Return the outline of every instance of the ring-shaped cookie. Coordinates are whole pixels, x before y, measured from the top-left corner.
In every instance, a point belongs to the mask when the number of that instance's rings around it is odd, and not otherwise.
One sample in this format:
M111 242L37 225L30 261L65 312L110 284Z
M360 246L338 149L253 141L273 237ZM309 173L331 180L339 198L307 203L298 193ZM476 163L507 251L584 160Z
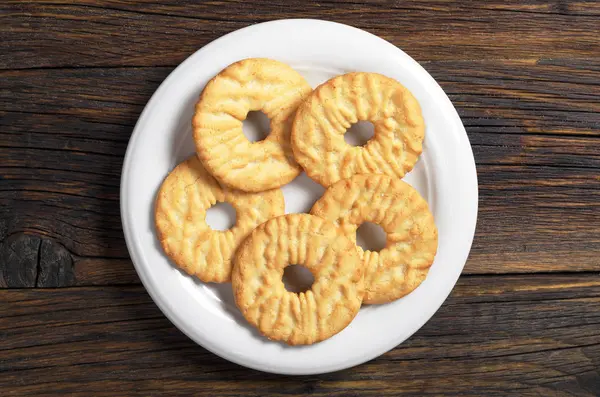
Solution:
M155 206L155 222L159 240L165 252L180 268L206 282L225 282L231 279L232 258L239 244L256 226L273 217L284 214L284 199L280 188L260 193L247 193L223 187L204 169L196 156L192 156L175 168L166 178L160 188ZM226 202L232 205L236 211L236 223L232 228L223 231L213 230L206 222L206 211L218 202Z
M437 251L438 241L438 232L427 203L413 187L398 179L382 175L356 175L351 178L339 181L328 188L323 195L313 206L311 213L334 223L342 233L352 240L356 242L356 230L363 222L370 222L380 225L387 234L386 245L380 252L365 250L357 246L365 268L365 303L385 303L399 298L413 291L426 277Z
M333 78L317 87L304 103L297 110L292 130L292 147L295 158L311 178L326 187L341 179L346 179L355 174L384 174L401 178L412 169L422 151L422 144L424 137L424 122L419 104L410 91L395 80L379 74L371 73L350 73ZM363 146L353 146L345 142L344 135L349 128L359 121L370 121L374 126L374 136Z
M290 214L272 219L257 227L242 244L236 254L232 283L236 304L247 320L264 335L273 340L282 341L292 345L311 344L333 336L347 326L359 311L364 291L363 278L363 268L357 251L351 241L339 233L333 224L322 219L308 214ZM284 269L290 264L301 264L310 270L314 277L314 283L308 291L299 293L288 292L282 281Z
M259 58L252 58L237 62L224 69L206 85L196 106L193 122L193 134L198 155L206 169L220 182L234 188L250 192L257 192L275 188L290 182L302 171L294 159L290 145L291 126L297 106L313 90L302 76L286 64L274 60ZM270 133L263 141L251 142L243 135L242 125L249 111L260 110L270 119Z

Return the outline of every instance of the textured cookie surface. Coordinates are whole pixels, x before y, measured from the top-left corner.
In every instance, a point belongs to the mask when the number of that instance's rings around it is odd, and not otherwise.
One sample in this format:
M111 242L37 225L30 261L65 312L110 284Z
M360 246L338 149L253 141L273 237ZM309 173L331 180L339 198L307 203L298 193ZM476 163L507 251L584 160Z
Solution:
M160 242L165 252L180 268L206 282L225 282L230 280L233 254L243 239L258 225L273 217L284 213L284 201L282 191L276 189L260 193L247 193L222 187L202 166L196 156L192 156L178 166L167 176L159 190L155 210L155 222ZM224 231L212 230L206 222L206 211L218 202L226 202L232 205L236 211L237 218L236 223L232 228Z
M393 79L375 73L349 73L334 78L317 87L309 97L297 110L292 131L292 146L295 158L311 178L326 187L339 180L348 178L356 174L383 174L400 177L412 169L422 151L422 144L424 137L424 122L419 104L410 91ZM352 146L345 142L344 134L355 123L366 120L374 124L374 137L363 146Z
M236 303L246 319L268 338L293 345L314 343L330 337L345 328L359 311L364 291L363 278L363 268L354 243L339 233L334 225L320 218L306 214L291 214L274 218L259 226L242 244L236 255L232 282ZM288 292L282 281L284 268L291 264L300 264L309 269L314 277L314 283L309 291L298 293Z
M197 104L193 120L194 139L199 157L205 167L217 180L231 187L246 191L257 192L278 187L291 181L300 173L301 169L294 159L290 145L291 124L298 105L313 90L303 77L286 64L268 59L254 58L240 61L228 66L209 82L203 91ZM260 110L271 120L269 134L264 140L252 143L243 135L242 124L249 111Z
M382 175L356 175L351 178L334 183L315 204L310 213L335 223L342 233L355 242L357 228L364 222L370 222L380 225L387 234L386 246L380 251L363 251L362 247L357 246L365 268L365 303L385 303L399 298L413 291L425 278L437 252L438 240L438 232L427 203L412 186L400 180Z

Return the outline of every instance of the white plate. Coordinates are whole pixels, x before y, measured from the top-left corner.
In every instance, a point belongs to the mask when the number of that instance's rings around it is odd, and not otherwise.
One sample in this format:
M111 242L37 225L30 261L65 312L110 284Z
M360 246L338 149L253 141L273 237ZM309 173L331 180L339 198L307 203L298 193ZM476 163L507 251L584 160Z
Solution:
M124 162L121 185L121 213L126 240L132 260L146 289L163 312L179 329L208 350L238 364L265 371L286 374L314 374L344 369L377 357L405 340L422 326L442 304L456 283L468 256L475 229L478 199L476 171L470 144L460 119L448 98L431 76L415 61L393 45L364 31L340 24L315 20L281 20L256 25L233 32L202 48L175 69L155 93L142 113L131 138ZM191 121L194 105L206 82L229 64L247 57L268 57L288 63L305 76L313 86L341 73L352 71L378 72L396 79L409 88L420 102L426 123L425 149L414 170L405 177L429 202L439 230L438 254L426 280L411 295L390 304L364 307L349 326L331 339L307 347L290 347L263 339L248 325L234 305L230 285L206 285L176 270L163 253L156 238L153 220L153 206L156 192L167 173L178 163L194 151L191 135ZM307 211L323 190L303 175L284 189L287 212Z

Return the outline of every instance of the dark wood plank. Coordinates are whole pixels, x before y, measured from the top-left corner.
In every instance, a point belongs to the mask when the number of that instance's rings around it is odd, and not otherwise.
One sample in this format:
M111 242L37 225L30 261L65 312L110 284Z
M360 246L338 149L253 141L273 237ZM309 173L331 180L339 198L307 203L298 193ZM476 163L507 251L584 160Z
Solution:
M465 271L469 273L489 273L555 271L599 270L600 238L600 204L597 199L600 189L599 169L549 167L525 167L485 166L478 166L480 202L477 231L470 257Z
M478 228L470 259L465 271L472 274L485 273L596 270L600 251L600 214L598 201L600 160L600 60L575 60L534 63L509 61L477 62L432 62L425 65L451 96L466 125L478 165L481 198ZM0 242L10 235L23 233L43 238L55 247L64 247L72 256L60 255L60 265L53 274L58 278L47 286L108 284L139 282L128 257L122 234L119 213L119 185L122 160L132 128L146 101L171 69L167 68L61 69L1 72L0 76L4 89L0 93ZM24 286L28 283L12 283L11 286Z
M238 0L211 2L184 1L172 2L131 2L124 0L102 1L87 0L74 3L66 0L34 1L13 0L1 2L0 14L0 68L18 69L40 67L89 66L112 66L133 65L137 66L176 65L194 51L226 33L259 22L284 18L323 18L359 27L387 39L420 61L441 60L569 58L574 57L584 58L597 57L600 52L600 27L596 20L600 14L600 7L597 1L534 0L506 2L498 0L488 1L467 0L458 2L439 0L433 1L421 0L408 2L379 0L361 1L354 0L309 2L293 1L284 3L267 0L248 1Z
M592 397L600 395L600 273L576 276L546 275L529 276L463 277L448 300L431 320L409 340L390 352L370 362L348 370L318 376L290 377L259 373L239 367L217 357L187 339L166 320L140 286L120 287L0 291L0 373L1 390L21 395L40 393L47 395L124 395L158 393L168 394L278 396L292 395L331 396L453 395L470 396L581 396Z
M430 62L422 64L442 86L459 111L462 119L469 132L479 132L574 135L589 135L600 136L600 121L598 117L600 110L600 60L570 59L554 59L552 60L524 61L503 60L499 61Z

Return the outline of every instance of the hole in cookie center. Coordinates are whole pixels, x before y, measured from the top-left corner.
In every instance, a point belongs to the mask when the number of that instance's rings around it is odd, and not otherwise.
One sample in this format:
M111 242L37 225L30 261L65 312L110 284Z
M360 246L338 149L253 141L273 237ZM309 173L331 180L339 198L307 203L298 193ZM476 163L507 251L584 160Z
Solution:
M287 291L295 293L305 292L309 290L314 282L314 277L308 268L304 266L300 265L288 265L284 270L282 280Z
M371 122L367 121L359 121L351 126L346 132L344 136L345 141L350 145L355 146L364 146L369 140L373 138L374 134L374 126Z
M236 221L236 211L232 205L228 203L224 202L217 203L207 210L205 219L207 223L212 230L223 231L227 230L231 228L235 225Z
M364 250L375 251L379 252L385 247L386 243L387 235L382 227L374 223L369 222L365 222L360 225L356 232L356 243Z
M259 111L250 111L247 115L246 119L243 122L242 128L243 132L247 139L251 142L256 142L264 140L268 135L270 131L270 120L263 112Z

